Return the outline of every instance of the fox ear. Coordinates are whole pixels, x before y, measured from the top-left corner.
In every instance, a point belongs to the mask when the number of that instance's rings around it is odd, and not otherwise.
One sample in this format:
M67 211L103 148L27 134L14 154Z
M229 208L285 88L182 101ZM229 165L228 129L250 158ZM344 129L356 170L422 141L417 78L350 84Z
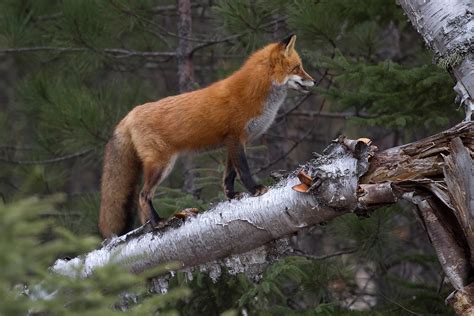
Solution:
M287 38L280 42L280 44L284 47L285 51L284 52L285 56L289 56L294 49L295 46L296 36L294 33Z

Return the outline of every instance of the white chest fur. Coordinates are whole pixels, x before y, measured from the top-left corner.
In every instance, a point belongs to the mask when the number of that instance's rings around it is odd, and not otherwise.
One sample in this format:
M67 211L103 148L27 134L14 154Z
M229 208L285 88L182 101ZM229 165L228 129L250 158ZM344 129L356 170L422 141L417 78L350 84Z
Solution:
M248 136L249 140L253 140L263 134L270 126L274 120L278 111L284 100L287 94L287 89L286 85L281 85L273 84L271 88L268 96L263 106L263 110L260 115L249 120L245 128Z

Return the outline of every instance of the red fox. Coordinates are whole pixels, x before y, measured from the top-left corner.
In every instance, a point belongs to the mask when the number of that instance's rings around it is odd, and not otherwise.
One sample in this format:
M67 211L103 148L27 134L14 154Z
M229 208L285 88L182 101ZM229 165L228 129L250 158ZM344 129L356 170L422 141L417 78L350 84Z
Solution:
M286 96L288 88L305 91L314 85L314 80L303 68L301 60L294 47L296 36L292 35L283 41L270 44L252 54L241 68L228 77L205 88L137 106L129 112L116 127L112 137L106 145L101 186L101 200L99 226L101 234L105 237L124 234L132 228L132 208L137 195L136 188L142 171L143 173L143 186L138 196L139 217L142 224L149 220L154 227L161 219L151 203L156 187L169 175L178 156L182 153L223 146L227 148L227 162L224 178L224 192L229 199L235 198L238 193L234 191L234 180L238 176L247 190L254 196L262 195L267 191L266 187L257 184L251 175L245 153L245 143L263 134L269 128Z

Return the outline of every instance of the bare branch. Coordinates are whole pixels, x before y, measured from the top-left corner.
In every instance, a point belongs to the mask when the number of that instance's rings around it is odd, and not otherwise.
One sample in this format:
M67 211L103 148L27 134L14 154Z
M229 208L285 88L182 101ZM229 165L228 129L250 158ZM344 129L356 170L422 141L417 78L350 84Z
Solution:
M0 54L15 54L20 53L41 52L48 51L52 52L65 53L90 53L95 51L87 47L59 47L39 46L34 47L20 47L16 48L0 49ZM173 57L177 54L174 52L168 52L146 51L137 51L125 49L117 48L106 48L95 50L98 52L104 53L116 58L143 57Z
M317 256L306 254L296 254L313 260L325 260L331 258L348 254L352 254L356 252L357 252L358 249L354 248L356 249L349 249L343 250L328 254L319 256Z
M177 6L175 5L160 5L153 7L150 11L154 13L163 13L171 11L175 11L177 10ZM191 8L195 8L202 7L203 5L199 3L192 3L191 6Z
M88 154L95 150L94 148L89 148L91 149L88 149L71 154L59 157L43 160L19 160L4 158L0 157L0 161L3 162L12 164L23 165L47 164L52 164L57 163L87 155Z
M307 111L296 111L298 112L294 112L286 114L285 115L303 118L309 119L313 119L318 116L328 118L334 118L345 119L353 117L357 117L368 118L368 116L361 116L360 114L349 112L338 113L336 112L327 112Z

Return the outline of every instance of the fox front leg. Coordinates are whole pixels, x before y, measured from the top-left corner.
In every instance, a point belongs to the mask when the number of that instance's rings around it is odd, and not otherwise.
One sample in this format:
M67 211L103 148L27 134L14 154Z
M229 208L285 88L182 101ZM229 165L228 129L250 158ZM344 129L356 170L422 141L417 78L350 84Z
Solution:
M239 176L239 178L247 190L254 196L258 196L266 193L268 189L265 186L257 184L252 177L246 156L244 147L241 143L228 146L228 155L224 181L224 189L226 196L230 199L241 196L239 192L235 192L234 188L234 184L236 176Z
M236 171L230 158L230 154L228 154L226 165L226 168L224 174L224 178L223 183L225 196L229 199L232 199L241 197L242 193L240 192L235 192L234 186L235 182L235 179L237 175Z

